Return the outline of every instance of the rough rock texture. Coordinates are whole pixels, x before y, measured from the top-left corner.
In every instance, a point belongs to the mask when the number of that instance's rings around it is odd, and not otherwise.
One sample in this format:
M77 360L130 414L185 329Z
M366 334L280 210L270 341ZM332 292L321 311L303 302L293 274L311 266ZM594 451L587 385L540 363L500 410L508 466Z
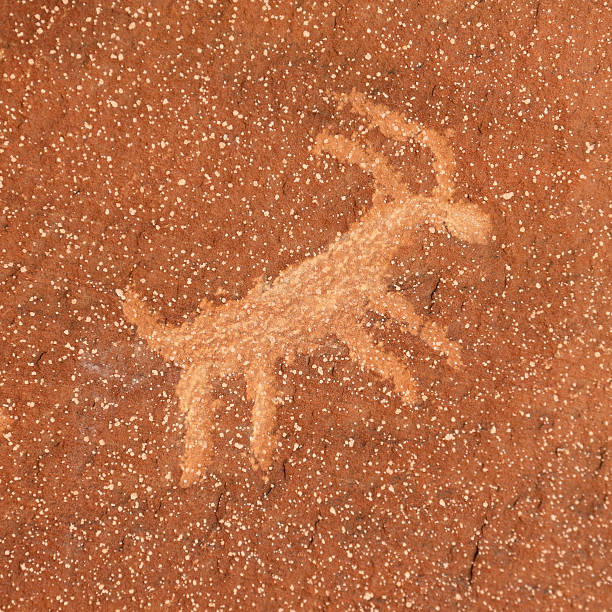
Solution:
M606 551L611 548L609 504L610 284L610 8L606 2L456 2L182 0L120 1L29 0L1 4L0 26L0 608L4 610L160 609L369 610L605 610L612 598ZM334 95L357 93L446 137L457 159L456 194L489 217L493 230L488 243L461 242L443 225L426 220L408 229L409 239L381 256L391 263L389 287L461 351L461 367L453 367L418 334L365 304L354 314L380 354L395 355L415 382L419 397L406 403L392 380L360 365L332 325L312 349L267 364L286 398L276 411L276 454L267 472L253 468L249 448L252 406L241 370L211 383L215 406L212 458L199 482L179 487L186 426L176 398L181 369L153 351L124 316L122 296L133 286L160 322L184 326L201 314L201 304L238 302L260 283L271 283L287 268L317 256L369 211L378 188L372 175L331 155L313 154L316 136L325 129L379 152L416 194L433 192L432 152L417 142L400 143L335 102Z

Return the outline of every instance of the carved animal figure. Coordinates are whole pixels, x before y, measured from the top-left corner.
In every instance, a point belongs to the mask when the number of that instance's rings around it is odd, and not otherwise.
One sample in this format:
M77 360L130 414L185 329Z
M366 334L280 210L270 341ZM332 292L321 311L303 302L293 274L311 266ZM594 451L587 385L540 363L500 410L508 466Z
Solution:
M216 399L211 393L211 383L216 379L238 371L245 376L248 397L252 402L251 462L254 467L266 472L272 462L276 444L276 409L281 400L276 384L274 368L278 358L289 360L298 353L309 353L328 333L334 333L349 349L351 358L363 368L391 380L406 402L414 402L416 386L408 369L398 358L376 345L358 319L369 309L405 324L409 331L445 357L452 367L460 367L460 347L446 338L446 330L419 317L405 298L387 288L387 272L392 251L405 241L410 229L426 221L444 225L458 240L486 244L490 231L490 219L476 206L454 198L455 159L443 135L404 118L358 92L334 96L340 108L348 107L387 137L402 142L413 139L430 148L437 184L429 196L410 193L400 173L394 170L382 155L359 143L324 129L317 137L312 152L336 157L341 163L357 165L374 178L372 204L365 214L321 253L285 268L271 283L258 282L242 299L215 306L203 299L201 313L194 320L177 327L162 324L133 289L126 289L122 312L152 349L184 369L176 389L186 428L181 483L185 487L199 480L211 458Z

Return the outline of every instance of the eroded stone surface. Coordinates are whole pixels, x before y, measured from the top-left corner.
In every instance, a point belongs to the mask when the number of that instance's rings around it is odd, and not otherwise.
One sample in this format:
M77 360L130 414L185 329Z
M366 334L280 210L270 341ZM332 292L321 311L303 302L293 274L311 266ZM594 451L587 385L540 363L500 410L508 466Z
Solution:
M413 194L385 159L355 138L350 140L324 130L315 137L314 154L329 153L345 164L356 164L375 179L372 203L365 214L319 253L286 268L272 281L259 280L244 297L215 306L203 300L200 305L201 312L194 321L178 327L157 322L154 315L132 287L117 292L124 301L123 312L152 349L184 370L176 390L185 420L185 449L183 454L181 485L188 486L199 480L210 461L218 400L210 393L213 380L243 371L249 399L252 403L250 447L253 466L266 472L271 466L276 446L276 405L283 401L275 380L275 369L280 358L288 363L300 353L307 353L331 333L347 346L351 358L364 369L391 380L410 406L419 402L412 374L402 361L373 342L359 320L369 308L404 325L431 348L447 358L451 367L461 367L461 345L447 339L446 330L416 313L410 303L395 290L388 290L387 260L404 242L412 229L427 222L466 242L487 244L491 230L490 218L476 207L454 198L455 159L444 137L415 123L407 123L400 115L354 91L339 97L339 102L367 118L370 128L379 128L387 136L405 144L412 140L425 142L433 153L436 184L431 194Z
M0 609L300 609L604 609L609 598L606 553L610 547L608 494L609 294L609 68L605 53L610 9L599 3L367 3L120 2L31 2L10 5L0 21L0 425ZM380 192L377 176L341 158L364 151L363 164L379 158L410 194L440 194L436 153L425 140L394 138L364 103L443 138L455 155L456 171L445 173L458 201L491 219L487 240L461 240L447 223L419 221L382 261L390 265L387 288L415 313L408 326L382 306L360 311L368 346L395 357L414 381L415 401L405 403L392 380L363 369L333 329L305 350L273 362L273 386L286 398L275 417L276 458L265 478L251 466L252 407L242 369L210 383L215 432L210 462L200 481L185 490L179 487L186 428L179 405L181 368L158 356L127 321L122 308L126 287L134 287L162 323L186 329L208 309L238 303L311 257L313 261L366 218ZM451 367L434 342L445 340L460 348L461 367ZM440 334L414 334L419 320Z

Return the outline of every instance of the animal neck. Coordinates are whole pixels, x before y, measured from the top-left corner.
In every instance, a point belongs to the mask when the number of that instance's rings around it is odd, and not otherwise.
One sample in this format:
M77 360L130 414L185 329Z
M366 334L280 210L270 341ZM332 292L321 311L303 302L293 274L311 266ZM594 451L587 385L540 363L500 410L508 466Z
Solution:
M401 235L406 230L406 224L409 220L408 209L410 205L395 202L383 203L376 203L342 235L330 246L330 251L342 250L351 251L357 259L377 256L396 245Z

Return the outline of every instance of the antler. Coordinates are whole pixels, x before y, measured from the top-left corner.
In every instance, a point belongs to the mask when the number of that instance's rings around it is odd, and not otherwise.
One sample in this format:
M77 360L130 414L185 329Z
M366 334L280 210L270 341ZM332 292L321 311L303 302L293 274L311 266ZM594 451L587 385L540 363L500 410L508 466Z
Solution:
M418 197L418 205L423 208L424 217L430 216L446 225L450 233L461 240L474 243L487 243L490 232L490 218L476 206L463 201L453 202L456 167L454 156L445 138L433 130L425 128L418 123L406 121L399 114L371 101L361 93L354 91L350 94L330 94L337 102L340 109L350 105L352 111L365 117L371 127L377 127L386 136L400 142L413 139L428 147L434 157L433 166L437 184L431 196ZM418 196L410 192L400 173L393 170L385 158L366 145L360 145L338 134L332 134L325 128L316 138L313 152L318 153L327 152L344 162L356 164L375 179L375 199L384 201L386 195L401 203Z

